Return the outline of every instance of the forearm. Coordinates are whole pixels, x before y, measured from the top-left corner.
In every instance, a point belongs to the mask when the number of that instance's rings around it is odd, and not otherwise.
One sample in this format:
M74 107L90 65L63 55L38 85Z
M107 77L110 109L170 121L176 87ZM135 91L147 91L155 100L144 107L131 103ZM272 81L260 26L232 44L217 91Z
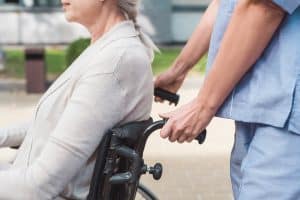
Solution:
M261 55L264 50L270 41L285 15L284 11L277 7L269 1L261 1L257 3L257 1L242 0L237 6L233 14L230 22L226 31L216 58L199 94L199 99L206 107L215 112L218 109L235 86Z
M211 36L213 28L216 18L219 6L219 0L213 0L202 17L200 21L192 35L185 46L182 50L180 54L175 61L173 65L173 67L180 71L179 73L180 75L183 71L185 73L191 69L208 50Z
M66 186L71 180L77 174L87 161L88 157L77 156L80 153L74 153L72 150L72 146L64 146L51 138L50 141L45 146L41 154L34 163L29 166L25 166L16 168L11 168L0 170L0 199L10 199L14 200L23 199L29 200L54 199L64 190ZM16 192L12 192L13 189Z
M79 153L74 153L71 146L64 146L51 138L50 140L45 146L45 147L41 153L42 156L37 158L35 162L29 166L25 166L16 168L11 168L0 170L0 199L10 199L14 200L23 199L29 200L54 199L62 192L74 176L74 174L78 173L89 157L78 156ZM12 192L13 189L16 192Z
M15 125L3 128L0 129L0 147L7 147L20 146L24 139L31 124L31 121L26 122L17 124L15 124Z

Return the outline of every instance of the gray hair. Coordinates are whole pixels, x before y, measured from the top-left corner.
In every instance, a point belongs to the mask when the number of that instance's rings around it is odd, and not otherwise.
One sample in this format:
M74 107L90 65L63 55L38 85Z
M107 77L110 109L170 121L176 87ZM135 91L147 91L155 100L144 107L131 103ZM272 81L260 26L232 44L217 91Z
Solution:
M159 51L159 50L149 37L142 31L137 21L138 11L138 4L139 0L118 0L118 5L121 10L127 18L127 19L132 21L134 24L135 25L135 29L139 32L139 36L142 42L148 50L148 54L151 60L153 60L154 56L154 51L160 52Z

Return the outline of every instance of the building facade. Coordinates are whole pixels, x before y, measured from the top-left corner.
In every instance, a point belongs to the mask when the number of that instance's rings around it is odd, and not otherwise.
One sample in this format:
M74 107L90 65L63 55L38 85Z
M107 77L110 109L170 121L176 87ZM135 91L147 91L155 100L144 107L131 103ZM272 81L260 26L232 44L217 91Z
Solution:
M89 35L84 28L77 24L67 23L60 6L60 0L0 0L0 44L45 44L49 45L54 44L65 44L70 42L79 37L88 37ZM184 42L186 41L200 19L203 12L210 1L204 0L142 0L140 6L141 14L138 20L146 32L151 35L154 40L159 43L165 43Z

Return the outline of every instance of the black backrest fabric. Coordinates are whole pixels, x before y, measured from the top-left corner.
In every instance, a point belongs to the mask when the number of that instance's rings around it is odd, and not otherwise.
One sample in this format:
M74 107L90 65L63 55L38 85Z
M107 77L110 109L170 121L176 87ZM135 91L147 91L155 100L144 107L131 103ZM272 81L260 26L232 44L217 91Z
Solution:
M96 161L92 179L91 181L90 188L87 200L100 200L102 191L105 188L103 184L104 182L104 170L106 162L107 155L111 140L112 134L117 134L119 138L124 142L121 143L131 148L135 149L139 142L141 137L143 136L143 132L152 124L153 121L151 117L149 120L137 122L132 122L112 129L105 135L101 141L96 153L97 153ZM127 170L124 167L129 169L129 161L122 159L119 167L123 170ZM123 195L125 191L121 189L122 190L117 189ZM135 189L132 188L135 192L137 184L134 184ZM123 187L121 186L116 186L114 188ZM118 196L117 194L112 196ZM122 186L125 187L127 186Z
M94 170L93 175L90 186L89 194L88 195L87 200L98 200L99 198L99 193L101 181L101 179L105 165L106 158L109 145L110 144L111 132L106 133L101 141L99 146L97 150L97 156Z

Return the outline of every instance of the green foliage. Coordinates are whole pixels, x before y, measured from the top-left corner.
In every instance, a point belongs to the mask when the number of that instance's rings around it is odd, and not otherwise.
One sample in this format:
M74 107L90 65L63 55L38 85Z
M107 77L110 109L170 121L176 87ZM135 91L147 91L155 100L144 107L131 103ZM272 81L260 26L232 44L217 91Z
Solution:
M57 75L61 73L65 70L67 65L66 64L66 52L65 50L57 49L47 49L46 52L46 60L47 72L50 74Z
M89 44L89 39L81 39L78 45L78 42L67 50L73 49L76 53L68 53L72 54L72 58L66 59L68 52L64 49L54 49L52 48L46 49L46 59L47 73L53 77L56 77L64 71L69 64L67 63L72 63L76 58ZM25 61L24 54L24 50L20 49L8 49L4 51L6 56L5 69L4 74L12 77L23 78L24 76ZM160 54L156 54L156 56L152 65L154 74L156 75L168 69L174 61L180 52L180 48L162 48ZM191 72L202 73L205 71L205 67L207 59L207 56L204 56L197 64ZM73 47L77 45L80 47Z
M24 70L25 64L25 55L23 50L18 49L16 50L5 50L5 74L7 74L7 75L20 78L24 76L24 74L25 68Z
M158 74L168 69L172 64L175 60L176 58L179 54L181 50L180 48L163 48L162 50L161 48L161 53L157 53L155 56L155 58L152 64L154 74ZM207 60L207 56L204 56L195 66L192 71L193 72L198 72L204 73L206 65Z
M66 66L70 66L77 57L90 45L90 39L86 38L81 38L77 40L76 40L69 45L66 52Z
M204 55L196 65L195 68L196 71L203 73L205 73L207 61L207 57L208 58L206 54L205 57Z
M24 50L20 49L7 49L9 50L5 50L5 69L4 74L11 77L21 78L25 77L24 72L25 74L25 55ZM66 54L65 50L53 49L46 49L45 62L46 60L46 66L48 74L54 75L54 76L58 75L64 71L66 67L65 54Z
M156 53L155 58L152 64L152 67L154 74L157 74L162 72L166 70L170 67L172 63L178 55L180 53L180 49L176 48L172 48L168 49L160 49L161 51L160 53Z

